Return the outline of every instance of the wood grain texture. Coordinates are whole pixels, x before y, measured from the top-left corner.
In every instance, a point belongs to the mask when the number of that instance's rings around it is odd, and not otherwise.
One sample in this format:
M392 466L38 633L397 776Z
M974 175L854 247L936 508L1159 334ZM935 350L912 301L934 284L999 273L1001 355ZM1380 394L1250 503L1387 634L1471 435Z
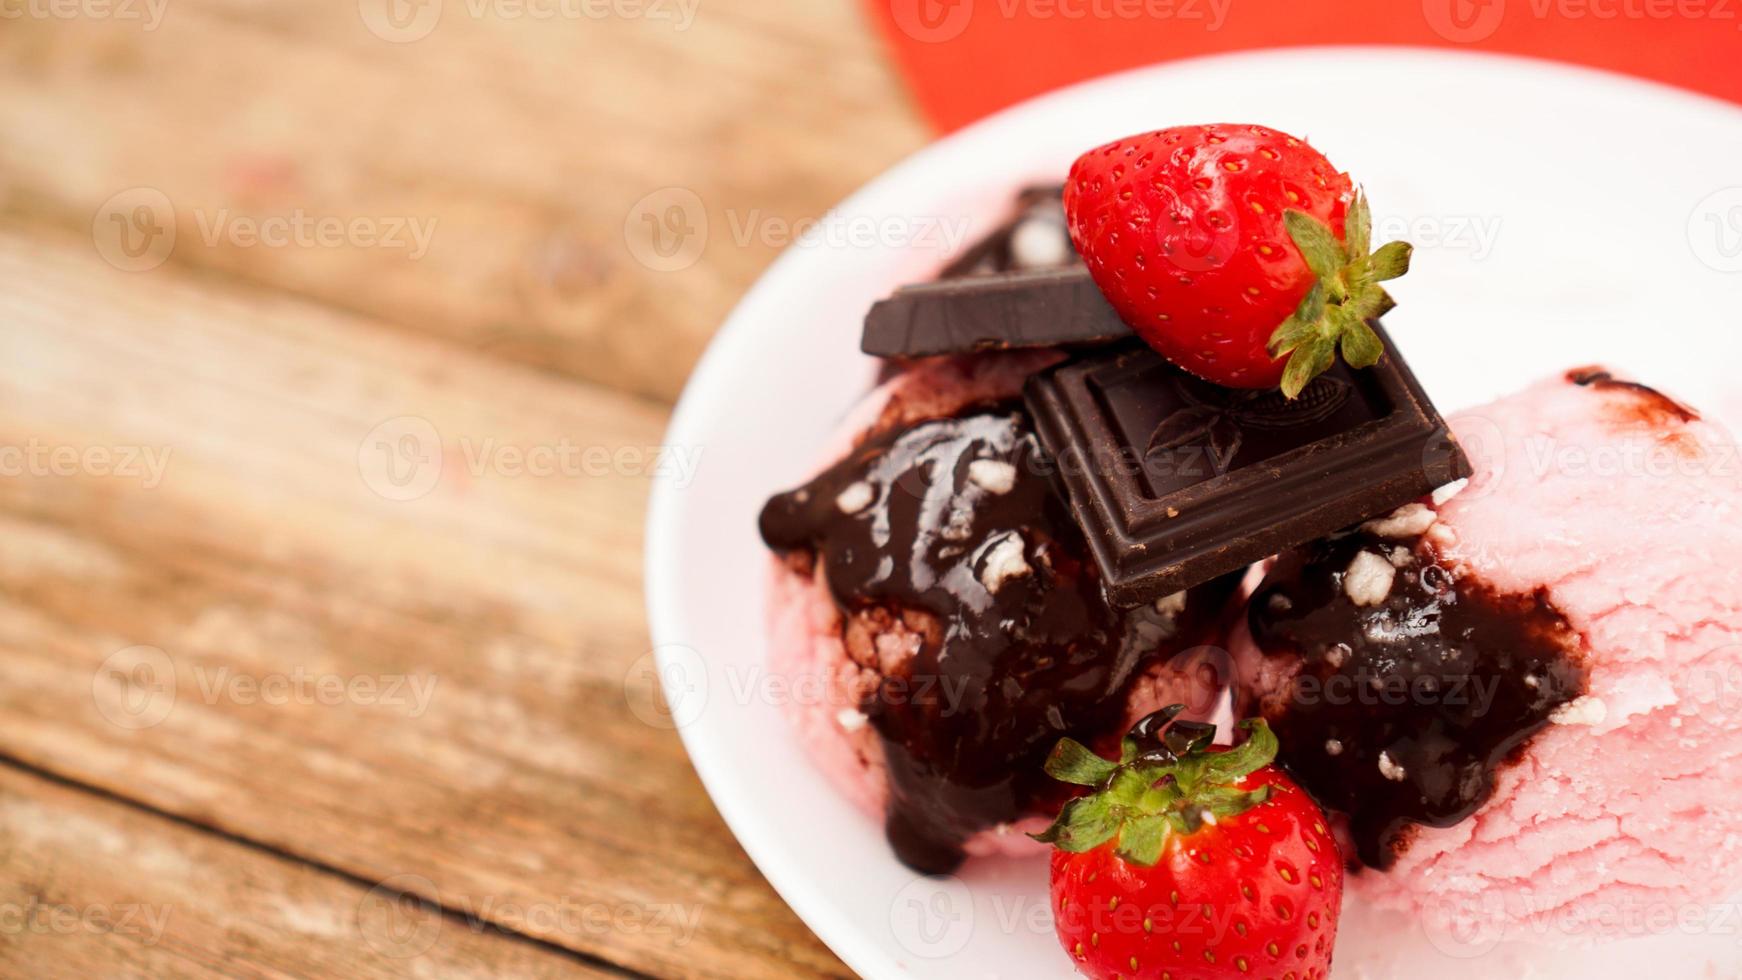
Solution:
M446 914L431 906L356 883L18 770L0 767L0 976L46 978L281 978L313 976L388 978L412 974L449 977L616 978L619 973Z
M381 10L403 0L312 0L277 4L232 0L168 0L154 29L137 0L140 19L26 18L0 22L0 213L88 234L133 217L138 201L117 194L143 187L160 193L153 220L178 232L166 268L202 269L317 300L510 360L667 401L674 397L713 328L780 248L782 223L815 217L925 139L853 2L835 0L419 0L403 9L440 11L426 34L382 28ZM252 242L251 227L271 234L276 221L288 244ZM671 250L675 264L647 250L657 227ZM606 16L529 16L526 9L606 12ZM322 242L318 221L345 225Z
M757 875L711 807L672 732L648 709L652 683L639 580L642 511L664 414L650 404L262 291L231 288L169 266L141 276L112 269L78 235L0 230L0 448L0 537L0 725L10 757L371 883L384 881L490 923L653 976L738 978L847 975ZM713 466L703 447L671 447Z

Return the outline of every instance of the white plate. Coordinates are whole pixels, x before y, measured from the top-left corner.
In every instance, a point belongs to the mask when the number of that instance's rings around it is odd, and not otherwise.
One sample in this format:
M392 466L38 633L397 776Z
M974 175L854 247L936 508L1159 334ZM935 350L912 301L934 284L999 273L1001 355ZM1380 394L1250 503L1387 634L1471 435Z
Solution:
M1548 63L1473 54L1368 48L1266 52L1177 63L1090 82L1013 108L929 147L866 186L825 219L817 240L789 248L742 301L706 354L675 413L667 443L702 455L693 484L660 483L650 505L646 576L653 636L672 711L699 774L741 843L781 895L832 949L863 976L962 980L1072 976L1047 920L1043 863L971 863L959 879L919 879L891 857L878 824L832 793L791 738L780 712L786 693L762 671L765 555L754 522L765 496L805 479L836 421L868 386L876 365L856 351L863 312L892 287L927 275L945 258L941 240L988 229L1023 182L1059 178L1080 151L1138 130L1200 121L1260 122L1306 137L1368 188L1379 234L1400 233L1418 245L1414 270L1392 290L1401 304L1386 322L1442 410L1469 407L1571 366L1608 361L1721 413L1737 409L1730 378L1742 355L1742 110L1672 89ZM1742 955L1737 936L1669 936L1544 958L1526 949L1465 947L1408 927L1370 925L1353 909L1339 949L1339 977L1395 975L1383 962L1402 949L1414 980L1468 974L1559 976L1703 975L1707 964L1734 976Z

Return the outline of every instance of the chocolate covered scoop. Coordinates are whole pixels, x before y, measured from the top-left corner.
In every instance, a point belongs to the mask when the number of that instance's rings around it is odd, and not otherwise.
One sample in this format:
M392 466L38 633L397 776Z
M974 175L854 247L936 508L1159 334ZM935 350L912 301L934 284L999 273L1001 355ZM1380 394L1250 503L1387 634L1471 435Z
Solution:
M877 650L899 649L859 708L883 741L890 785L886 832L899 858L920 871L947 872L961 862L964 842L982 830L1051 809L1063 800L1041 766L1053 743L1067 736L1092 743L1121 728L1132 682L1181 650L1206 642L1236 584L1234 580L1213 583L1168 603L1128 610L1108 604L1071 512L1047 475L1046 461L1022 406L1007 404L917 424L874 439L803 487L770 499L760 517L761 534L771 547L787 555L812 556L841 613L849 645L855 631L871 632Z
M1359 530L1282 555L1250 602L1249 625L1261 654L1299 668L1287 689L1274 692L1259 705L1284 746L1280 760L1323 806L1349 815L1358 857L1369 867L1389 868L1415 825L1447 828L1467 818L1491 797L1498 768L1587 688L1579 636L1543 594L1503 595L1442 564L1428 545Z

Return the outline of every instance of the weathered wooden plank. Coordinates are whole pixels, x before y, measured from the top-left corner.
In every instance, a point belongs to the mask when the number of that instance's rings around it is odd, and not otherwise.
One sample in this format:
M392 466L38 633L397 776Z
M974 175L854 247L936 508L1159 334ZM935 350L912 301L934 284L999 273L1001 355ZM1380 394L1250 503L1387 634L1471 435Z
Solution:
M8 766L0 766L0 975L19 977L116 978L355 977L616 977L622 974L382 890L369 889L311 866L258 850Z
M663 414L649 404L270 295L224 290L169 270L143 277L115 271L76 240L0 234L0 541L0 725L13 758L374 882L387 880L493 923L664 978L840 975L844 969L779 902L718 820L672 733L637 717L651 686L639 583L641 515ZM525 911L569 905L614 910L664 909L662 922L602 933ZM690 465L707 447L667 447Z
M140 19L25 17L0 24L0 212L48 222L107 239L174 228L144 260L215 271L313 298L551 371L663 399L673 398L712 329L782 244L783 222L814 217L925 138L849 0L705 0L452 0L414 5L391 0L311 0L294 4L173 0L154 29L140 0ZM399 32L378 16L387 5L440 13L427 35ZM648 250L657 226L671 259ZM572 11L574 16L532 17L525 9Z

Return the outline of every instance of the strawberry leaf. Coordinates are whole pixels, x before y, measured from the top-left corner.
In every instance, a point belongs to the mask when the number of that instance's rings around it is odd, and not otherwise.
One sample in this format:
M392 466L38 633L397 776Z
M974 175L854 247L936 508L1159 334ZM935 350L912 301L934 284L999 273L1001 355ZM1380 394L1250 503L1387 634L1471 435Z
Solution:
M1231 783L1236 782L1274 762L1279 748L1279 741L1266 723L1259 718L1243 722L1241 727L1248 732L1248 737L1238 746L1226 752L1207 756L1201 778L1214 783Z
M1362 191L1357 190L1345 220L1345 238L1347 254L1353 256L1367 255L1371 247L1371 218L1369 206Z
M1348 256L1330 228L1309 214L1298 210L1291 209L1285 212L1285 226L1308 266L1321 281L1335 277L1348 261Z
M1372 275L1375 282L1387 281L1401 277L1409 271L1413 253L1413 245L1402 241L1394 241L1383 246L1371 256Z
M1067 738L1059 740L1044 763L1044 771L1055 780L1079 786L1100 786L1119 768L1118 764L1102 758L1080 743Z
M1199 794L1198 799L1202 806L1219 819L1238 815L1268 800L1272 794L1272 787L1267 784L1249 792L1226 787L1218 787L1206 790Z
M1271 334L1268 348L1273 357L1287 356L1281 391L1292 401L1317 377L1334 366L1339 350L1353 368L1369 368L1383 358L1384 344L1370 323L1394 307L1396 303L1378 283L1404 275L1409 268L1413 247L1404 242L1391 242L1369 255L1372 230L1370 207L1364 193L1356 192L1344 216L1344 242L1339 243L1334 230L1308 214L1295 210L1285 211L1285 225L1316 280L1296 308Z
M1282 380L1282 391L1289 400L1297 398L1311 381L1328 370L1334 364L1337 345L1335 340L1320 336L1315 336L1292 353Z
M1104 796L1091 795L1074 799L1065 805L1056 821L1042 833L1033 835L1034 840L1052 844L1062 850L1073 853L1082 853L1100 846L1113 838L1118 832L1124 818Z
M1377 294L1377 300L1373 305L1371 310L1363 317L1363 321L1376 319L1391 311L1397 305L1391 296L1383 289L1378 289Z
M1292 352L1316 333L1318 322L1323 317L1325 306L1325 293L1322 284L1315 284L1303 299L1294 313L1277 328L1269 342L1269 350L1272 356L1281 356Z
M1164 845L1171 829L1169 820L1165 815L1155 814L1128 820L1121 830L1116 851L1119 857L1131 864L1143 867L1152 867L1158 862Z
M1340 345L1343 358L1351 366L1358 369L1367 368L1377 364L1384 354L1384 345L1374 330L1366 322L1357 322L1350 325L1343 334Z
M1157 863L1171 834L1190 836L1214 821L1235 817L1268 800L1272 791L1268 784L1247 791L1238 784L1275 761L1278 749L1276 737L1262 720L1247 721L1242 727L1249 734L1240 745L1221 752L1211 749L1212 726L1174 720L1182 709L1176 705L1141 719L1124 741L1121 763L1097 758L1079 743L1066 738L1048 758L1047 772L1080 786L1097 773L1093 792L1067 802L1052 826L1033 838L1071 853L1083 853L1114 841L1116 854L1129 864L1148 867Z

